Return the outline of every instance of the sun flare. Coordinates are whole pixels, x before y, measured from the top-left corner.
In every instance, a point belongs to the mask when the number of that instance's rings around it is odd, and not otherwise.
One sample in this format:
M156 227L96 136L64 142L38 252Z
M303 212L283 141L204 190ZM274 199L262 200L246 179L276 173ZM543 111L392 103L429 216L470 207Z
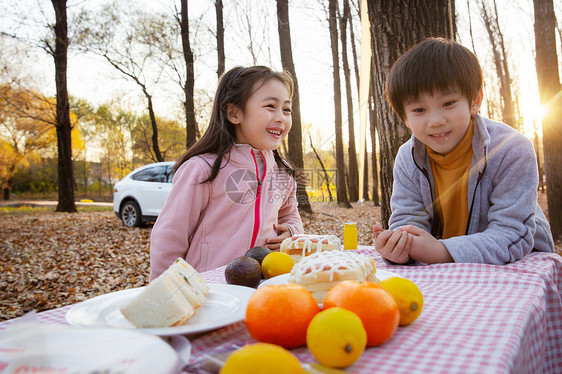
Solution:
M547 114L548 110L546 106L542 105L538 105L535 110L535 117L537 121L542 121L542 120Z

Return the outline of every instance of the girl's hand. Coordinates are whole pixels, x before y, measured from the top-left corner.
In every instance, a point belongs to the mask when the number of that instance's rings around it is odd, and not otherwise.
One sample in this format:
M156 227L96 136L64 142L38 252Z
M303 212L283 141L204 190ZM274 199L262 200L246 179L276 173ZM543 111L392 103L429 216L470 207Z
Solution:
M374 228L374 234L376 238L375 248L381 255L384 258L398 264L402 264L407 263L410 259L410 252L412 247L413 237L405 231L399 230L383 230L385 231L376 230L376 225Z
M281 242L285 239L291 237L291 234L287 225L279 224L275 224L273 225L274 229L280 234L276 237L266 239L265 246L271 250L279 250Z

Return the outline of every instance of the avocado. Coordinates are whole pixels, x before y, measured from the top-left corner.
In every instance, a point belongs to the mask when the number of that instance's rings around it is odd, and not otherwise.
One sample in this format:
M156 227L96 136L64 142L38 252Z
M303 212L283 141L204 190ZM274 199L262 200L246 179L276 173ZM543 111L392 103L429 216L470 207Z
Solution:
M256 259L245 256L237 257L227 265L225 269L225 278L228 284L238 285L256 288L259 284L262 276L260 263Z
M256 259L259 263L261 265L263 260L266 256L272 252L271 250L265 247L261 246L255 246L248 250L245 254L245 256L250 257Z

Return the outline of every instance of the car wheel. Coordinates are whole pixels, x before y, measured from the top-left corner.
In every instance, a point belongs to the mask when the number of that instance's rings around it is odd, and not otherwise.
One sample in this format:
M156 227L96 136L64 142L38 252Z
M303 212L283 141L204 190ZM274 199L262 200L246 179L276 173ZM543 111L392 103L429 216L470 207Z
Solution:
M141 218L142 214L139 206L136 202L132 201L127 201L122 207L120 216L122 221L126 226L131 227L142 227L142 220Z

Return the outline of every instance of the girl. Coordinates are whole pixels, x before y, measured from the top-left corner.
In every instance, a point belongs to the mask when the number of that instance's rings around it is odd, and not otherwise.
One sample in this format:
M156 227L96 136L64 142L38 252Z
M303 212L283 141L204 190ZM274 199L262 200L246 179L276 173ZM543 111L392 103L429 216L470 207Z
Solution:
M236 257L244 255L250 247L267 245L271 249L278 249L282 240L294 234L303 233L302 222L297 208L296 187L293 170L278 154L277 149L290 130L292 124L291 111L293 88L292 78L288 72L279 73L261 65L247 68L237 67L227 72L220 79L214 102L209 126L202 138L182 155L176 163L172 190L152 230L150 254L151 269L150 280L154 279L170 266L176 258L182 257L200 272L227 264Z

